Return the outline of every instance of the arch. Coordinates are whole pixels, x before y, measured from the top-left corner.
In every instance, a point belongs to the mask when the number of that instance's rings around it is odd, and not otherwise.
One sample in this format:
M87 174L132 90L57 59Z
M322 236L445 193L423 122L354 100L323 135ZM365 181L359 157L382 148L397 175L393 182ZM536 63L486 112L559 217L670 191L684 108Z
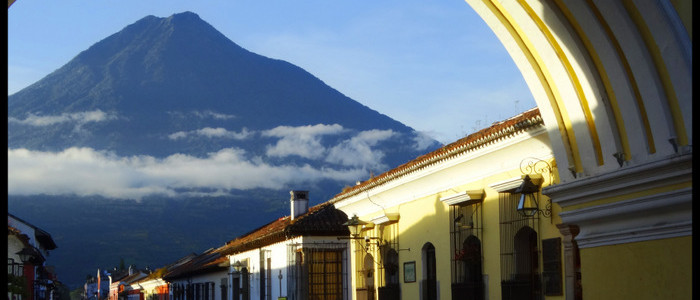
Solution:
M394 248L390 248L384 251L383 263L383 267L385 271L386 275L386 285L399 285L399 260L398 253Z
M365 285L368 289L369 290L373 290L374 288L374 259L372 255L368 253L364 256L363 263L363 269L365 272Z
M437 290L437 281L436 258L436 252L435 248L433 244L427 241L422 248L422 271L421 290L422 288L421 296L421 300L433 300L438 299Z
M688 53L692 44L679 15L672 5L664 5L667 1L639 0L610 1L522 0L513 1L481 0L466 0L490 27L504 45L523 75L535 99L547 127L556 160L561 168L572 172L560 172L562 182L572 181L578 178L608 173L620 168L619 159L630 165L660 159L655 153L674 154L677 147L692 145L692 114L686 110L691 108L691 57Z
M539 278L538 242L537 232L529 226L524 226L514 235L514 249L515 269L514 280L516 288L518 288L518 299L540 299L541 290Z
M481 242L477 236L471 235L464 240L462 247L464 251L463 261L464 271L465 269L464 276L462 282L482 282L482 261Z
M514 239L515 274L516 277L530 279L537 273L538 265L537 233L529 226L524 226L515 234Z
M536 102L548 133L556 165L557 177L541 191L552 200L561 223L581 228L576 238L582 253L595 247L692 236L692 54L692 16L690 0L627 0L613 1L591 0L465 0L493 31L504 46L522 74ZM585 293L595 294L609 286L610 282L581 273ZM646 285L641 289L630 289L625 292L648 294L665 290L663 286ZM670 260L682 264L691 257L658 257L659 261ZM605 266L595 269L589 265L586 270L604 273ZM616 277L629 276L621 267ZM690 282L681 282L678 287L686 290ZM530 238L523 232L521 245ZM524 255L520 260L524 269L527 259ZM630 262L628 270L639 267ZM629 232L636 232L634 239L629 237Z

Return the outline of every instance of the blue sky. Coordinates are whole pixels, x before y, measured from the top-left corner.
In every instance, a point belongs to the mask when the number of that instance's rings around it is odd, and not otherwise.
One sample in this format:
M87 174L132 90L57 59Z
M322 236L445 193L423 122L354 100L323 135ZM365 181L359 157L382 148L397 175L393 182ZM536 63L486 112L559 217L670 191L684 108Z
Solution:
M450 143L467 134L535 106L532 96L514 63L493 33L467 3L459 0L445 1L390 0L386 1L320 0L291 1L285 0L230 1L134 0L82 0L58 1L17 0L8 11L8 95L18 91L52 72L93 44L147 15L162 17L185 11L194 12L240 46L262 55L288 61L305 69L344 94L365 105L429 135L443 143Z

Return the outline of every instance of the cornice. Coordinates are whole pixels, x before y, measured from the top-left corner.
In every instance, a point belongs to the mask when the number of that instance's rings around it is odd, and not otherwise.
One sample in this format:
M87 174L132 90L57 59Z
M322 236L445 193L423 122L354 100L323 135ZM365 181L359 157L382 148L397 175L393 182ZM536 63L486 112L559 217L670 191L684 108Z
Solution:
M399 221L399 213L386 213L382 215L371 220L371 223L378 225L388 225Z
M518 176L518 177L511 178L506 180L494 183L489 185L489 187L495 190L500 193L503 193L509 191L518 187L522 184L523 180L522 177Z
M448 205L455 205L464 203L469 202L482 202L484 195L484 189L478 190L470 190L462 192L452 195L446 197L440 198L440 201Z
M559 214L563 223L579 225L580 231L576 239L580 248L584 248L674 237L692 235L692 187L678 190L662 193L601 205L563 212Z
M558 204L563 208L575 205L592 202L603 199L652 189L692 181L692 152L683 155L621 169L616 171L592 177L585 178L575 181L548 186L543 189L543 194L551 198L553 202Z

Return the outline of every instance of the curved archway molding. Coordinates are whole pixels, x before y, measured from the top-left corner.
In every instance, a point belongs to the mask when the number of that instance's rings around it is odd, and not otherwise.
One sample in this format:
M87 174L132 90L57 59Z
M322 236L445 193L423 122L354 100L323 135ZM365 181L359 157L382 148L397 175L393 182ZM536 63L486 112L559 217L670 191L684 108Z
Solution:
M557 181L543 190L561 209L561 223L581 229L575 240L580 241L584 297L608 297L613 294L649 296L667 289L649 279L649 283L640 289L617 284L617 291L610 288L610 279L647 272L655 265L684 265L691 260L690 250L687 256L661 254L642 265L631 261L617 245L632 245L641 253L660 251L657 240L669 241L669 247L686 245L692 237L692 103L692 0L465 0L495 33L521 72L538 106L549 136L556 163ZM688 295L692 288L690 282L669 267L664 273L678 278L675 288L676 295Z

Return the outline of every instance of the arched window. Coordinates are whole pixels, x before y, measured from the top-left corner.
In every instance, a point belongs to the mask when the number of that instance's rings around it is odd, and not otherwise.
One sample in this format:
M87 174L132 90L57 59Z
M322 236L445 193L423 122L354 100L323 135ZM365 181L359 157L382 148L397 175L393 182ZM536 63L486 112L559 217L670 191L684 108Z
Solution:
M462 278L462 282L482 282L482 272L481 249L481 243L479 239L473 235L468 236L463 243L462 249L463 251L462 262L464 269L464 277Z
M366 254L364 258L363 269L364 271L365 285L368 289L373 290L374 288L374 259L372 255L370 254Z
M399 285L399 264L398 253L394 248L389 248L384 252L383 265L386 275L386 285Z
M524 216L516 210L520 197L520 193L504 192L499 194L499 207L501 267L501 295L503 300L526 300L542 299L542 292L539 267L539 235L537 231L539 227L539 213L532 216Z
M421 281L422 295L421 300L437 300L437 280L435 248L432 243L428 242L423 246L422 251L422 270L423 278Z
M532 228L525 226L517 232L514 238L515 274L517 279L531 279L537 274L538 264L537 233Z
M365 254L363 261L363 280L366 291L365 291L367 299L374 299L375 290L375 286L374 281L375 283L374 268L374 257L370 254Z
M457 278L452 282L452 289L453 299L483 299L484 291L482 271L482 265L481 242L476 236L470 234L461 244L461 249L455 253L454 261Z
M538 268L539 264L538 259L538 245L537 233L530 227L524 226L515 234L514 241L514 249L515 267L514 282L519 288L519 295L518 299L539 299L540 289L539 275Z
M397 300L401 299L399 281L399 256L397 251L395 248L391 248L390 244L385 244L380 247L381 259L381 270L383 277L378 279L380 283L380 287L377 290L379 300Z

